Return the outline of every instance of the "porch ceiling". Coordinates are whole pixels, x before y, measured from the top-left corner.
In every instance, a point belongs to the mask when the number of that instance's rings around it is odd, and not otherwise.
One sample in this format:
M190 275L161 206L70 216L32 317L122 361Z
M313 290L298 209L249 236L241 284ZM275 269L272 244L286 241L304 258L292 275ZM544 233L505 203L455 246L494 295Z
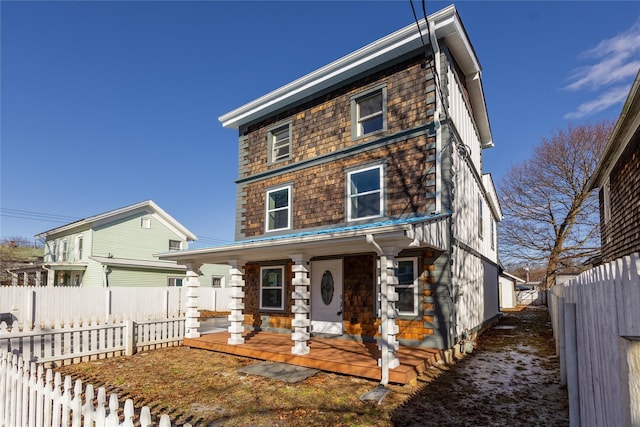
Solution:
M428 247L438 250L445 250L448 244L448 215L433 216L400 220L386 221L382 223L309 232L290 235L237 242L233 244L202 249L173 252L156 255L161 259L175 261L181 264L191 263L198 264L231 264L233 260L258 262L279 259L288 259L295 255L301 255L305 258L377 252L381 249L394 249L398 251L409 248Z

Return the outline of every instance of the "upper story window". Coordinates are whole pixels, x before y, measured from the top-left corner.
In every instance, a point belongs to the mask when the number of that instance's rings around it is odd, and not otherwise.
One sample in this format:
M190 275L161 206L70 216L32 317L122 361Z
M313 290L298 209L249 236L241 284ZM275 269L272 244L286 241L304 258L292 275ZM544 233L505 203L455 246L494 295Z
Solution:
M386 87L379 87L357 95L351 98L352 137L357 138L386 129L387 125L386 118Z
M400 315L418 315L418 305L419 297L418 292L419 288L418 269L418 258L399 258L397 272L398 283L395 288L399 298L395 305Z
M169 240L169 251L177 251L181 250L181 241L175 240Z
M270 152L269 155L269 160L271 163L289 159L291 155L291 128L290 123L273 129L268 132L268 143Z
M495 249L495 222L492 217L490 226L491 226L490 230L491 248L491 249Z
M64 262L68 261L68 243L66 239L61 240L60 251L60 262Z
M151 219L147 217L143 217L142 219L141 217L141 227L144 228L149 229L151 225Z
M83 250L83 236L77 236L75 242L75 260L78 261L82 260Z
M260 309L280 310L284 309L284 267L280 266L276 266L274 267L262 267L261 270L260 295Z
M347 173L347 214L348 220L355 220L371 218L383 216L384 210L384 200L383 181L384 177L383 164L370 167L351 171Z
M483 200L482 195L478 195L478 234L480 238L483 238Z
M52 241L50 244L49 261L52 262L56 262L57 260L57 251L56 253L57 246L56 241Z
M266 231L285 230L291 228L291 196L292 190L290 185L269 190L266 192Z

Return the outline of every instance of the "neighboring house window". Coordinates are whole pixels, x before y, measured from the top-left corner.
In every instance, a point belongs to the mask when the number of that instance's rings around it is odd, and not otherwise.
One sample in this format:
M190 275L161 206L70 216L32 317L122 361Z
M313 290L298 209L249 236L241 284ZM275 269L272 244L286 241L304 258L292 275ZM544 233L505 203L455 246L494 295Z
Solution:
M181 250L181 241L173 240L169 240L169 251L177 251Z
M64 262L68 261L68 244L66 239L65 239L61 241L60 252L60 262Z
M50 245L50 251L49 255L50 259L50 262L56 262L57 260L57 254L56 250L57 246L55 241L52 241Z
M262 267L261 270L260 295L260 309L279 310L284 309L284 267L280 266L272 267Z
M212 276L212 287L215 288L220 288L224 287L224 281L225 277L223 276Z
M168 277L167 281L167 285L170 286L179 286L179 287L183 286L183 278L179 277Z
M398 283L395 288L399 298L395 305L400 315L418 315L418 302L419 298L418 293L419 288L418 283L418 258L399 258L397 273Z
M78 236L76 237L75 246L75 260L78 261L82 260L83 250L83 236Z
M151 223L151 219L147 217L143 217L142 219L141 217L141 227L146 229L150 229Z
M291 186L286 186L267 191L266 198L266 231L286 230L290 228L291 206Z
M383 180L384 176L382 164L364 169L351 171L347 173L347 211L348 220L357 220L382 216L384 203Z
M352 133L353 138L361 137L378 131L385 130L387 125L386 120L386 87L379 87L353 97L351 99Z
M74 273L73 280L73 286L79 287L81 284L81 277L80 273Z
M286 125L278 127L268 132L268 136L270 151L270 162L276 162L290 158L291 152L291 128L290 124L286 124Z
M611 215L610 184L610 180L608 176L603 188L603 219L605 225L610 221Z
M483 238L483 202L482 195L479 195L478 202L478 234L480 238Z

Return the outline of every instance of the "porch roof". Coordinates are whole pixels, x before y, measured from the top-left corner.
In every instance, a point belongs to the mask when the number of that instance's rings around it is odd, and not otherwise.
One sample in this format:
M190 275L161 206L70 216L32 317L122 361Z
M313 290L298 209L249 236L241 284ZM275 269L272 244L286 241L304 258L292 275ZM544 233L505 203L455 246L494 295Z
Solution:
M446 250L449 241L448 228L449 213L399 219L394 219L372 223L294 233L285 235L262 237L250 240L239 241L232 244L192 250L175 251L156 255L161 259L175 261L181 264L188 263L207 263L226 264L234 261L264 261L289 258L296 253L309 258L313 257L373 252L380 252L381 248L395 248L399 250L410 248L429 247L439 250Z
M176 263L167 261L147 260L132 259L118 258L106 257L92 256L91 259L104 265L116 267L141 268L146 269L171 270L182 271L182 272L186 271L186 267L183 265L177 265Z

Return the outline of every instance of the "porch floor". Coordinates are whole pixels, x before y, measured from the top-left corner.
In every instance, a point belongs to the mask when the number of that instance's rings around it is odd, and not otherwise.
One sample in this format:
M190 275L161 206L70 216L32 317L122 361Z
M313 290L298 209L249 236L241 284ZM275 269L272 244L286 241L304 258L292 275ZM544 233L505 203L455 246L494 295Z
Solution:
M227 341L230 335L227 331L202 334L199 338L184 338L183 345L189 347L209 350L268 361L287 363L335 373L355 376L375 380L381 380L381 371L377 364L380 353L376 342L366 342L337 338L326 338L312 337L309 344L310 350L309 354L300 356L291 353L293 342L290 334L262 332L248 332L242 333L246 343L238 345L228 345ZM400 346L397 354L401 365L389 371L389 383L406 384L416 378L418 374L441 359L441 350L431 348Z

